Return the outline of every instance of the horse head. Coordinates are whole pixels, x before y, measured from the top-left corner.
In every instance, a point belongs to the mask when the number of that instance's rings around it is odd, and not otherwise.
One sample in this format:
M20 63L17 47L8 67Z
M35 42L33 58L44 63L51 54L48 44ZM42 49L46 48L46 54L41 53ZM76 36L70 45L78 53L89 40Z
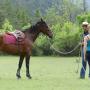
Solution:
M46 23L42 18L40 21L36 23L36 27L37 26L39 31L46 35L50 38L54 37L53 36L52 32Z

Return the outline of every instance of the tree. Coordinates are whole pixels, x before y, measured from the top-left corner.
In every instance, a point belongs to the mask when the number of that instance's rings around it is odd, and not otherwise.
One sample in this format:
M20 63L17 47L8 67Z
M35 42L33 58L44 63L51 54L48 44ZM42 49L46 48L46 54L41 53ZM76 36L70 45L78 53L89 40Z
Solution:
M26 9L19 6L15 7L17 8L13 7L13 6L11 2L11 0L4 0L1 5L0 8L0 24L2 27L2 24L6 17L8 19L14 27L15 28L21 28L29 22L29 16L27 12L26 13Z

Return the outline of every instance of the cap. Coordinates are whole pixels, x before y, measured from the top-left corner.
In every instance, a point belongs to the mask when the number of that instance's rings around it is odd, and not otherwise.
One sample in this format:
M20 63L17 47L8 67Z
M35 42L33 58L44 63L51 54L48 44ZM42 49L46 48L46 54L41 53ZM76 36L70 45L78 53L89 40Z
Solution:
M85 21L86 22L82 22L82 25L88 25L89 23Z

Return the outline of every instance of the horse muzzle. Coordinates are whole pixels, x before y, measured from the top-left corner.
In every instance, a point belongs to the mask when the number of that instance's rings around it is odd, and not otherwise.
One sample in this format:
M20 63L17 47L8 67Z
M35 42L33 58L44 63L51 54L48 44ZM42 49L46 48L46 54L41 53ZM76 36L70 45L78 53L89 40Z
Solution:
M53 39L51 38L53 38L53 34L49 34L49 38Z

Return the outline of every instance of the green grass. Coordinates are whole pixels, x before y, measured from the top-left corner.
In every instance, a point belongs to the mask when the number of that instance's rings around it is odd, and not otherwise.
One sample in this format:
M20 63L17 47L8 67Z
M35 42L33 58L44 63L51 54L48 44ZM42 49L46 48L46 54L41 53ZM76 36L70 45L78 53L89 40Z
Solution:
M90 79L88 77L88 70L86 73L86 78L84 80L80 79L79 78L79 73L75 73L75 72L77 69L77 65L74 57L71 58L67 57L69 58L53 57L31 57L31 64L30 69L32 77L31 81L30 79L29 81L25 76L25 62L23 65L21 72L22 77L21 80L17 80L15 75L16 73L18 61L18 57L6 56L5 57L1 56L0 57L0 90L90 90ZM81 64L80 65L81 67ZM80 68L79 69L80 71Z

